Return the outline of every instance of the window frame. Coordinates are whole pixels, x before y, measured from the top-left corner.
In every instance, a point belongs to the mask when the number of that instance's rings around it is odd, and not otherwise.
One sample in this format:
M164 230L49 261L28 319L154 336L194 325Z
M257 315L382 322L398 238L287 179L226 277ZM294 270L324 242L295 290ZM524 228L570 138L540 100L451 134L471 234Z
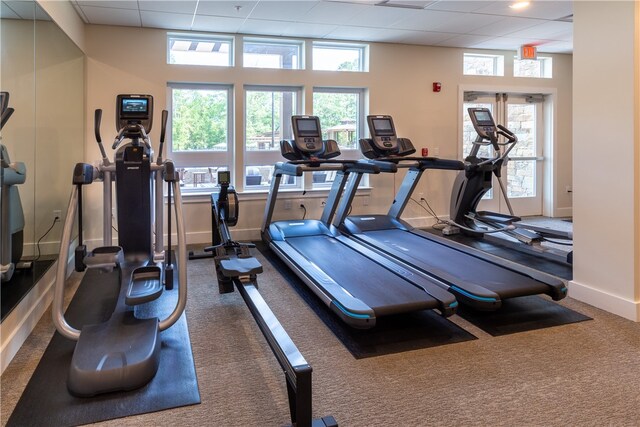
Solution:
M335 93L358 94L358 117L356 143L356 148L350 149L346 149L340 148L341 154L339 158L343 160L359 160L365 158L359 148L359 139L368 137L368 127L366 124L366 118L368 111L367 103L366 105L368 89L364 87L342 87L320 86L314 86L312 90L314 97L312 101L312 108L316 93ZM310 174L304 184L306 190L325 190L330 188L333 182L332 179L324 182L313 182L313 178ZM364 174L359 185L359 189L369 187L369 174ZM329 173L331 175L334 179L336 174ZM313 115L317 115L314 110Z
M193 66L216 67L235 67L235 37L230 35L228 37L227 35L195 33L196 34L185 33L167 32L166 40L167 40L166 54L167 65L182 65ZM171 62L171 41L176 40L203 42L224 42L229 43L229 60L227 65L192 64L176 62Z
M463 52L463 65L462 69L463 75L468 76L493 77L504 77L504 65L505 59L504 55L500 54L474 53L476 52ZM484 58L493 58L493 74L469 74L465 72L465 61L467 57Z
M538 58L534 60L522 60L517 58L517 56L514 56L513 77L520 78L528 78L549 79L553 78L553 58L549 56L538 56ZM537 61L540 65L540 76L534 76L516 75L516 61Z
M167 107L169 112L168 116L167 125L168 131L166 137L166 157L173 160L177 169L189 168L227 167L229 171L234 169L234 157L233 155L235 146L234 129L234 88L232 84L212 83L195 83L167 82ZM207 150L201 150L188 152L180 151L173 151L173 92L175 89L182 90L218 90L227 92L227 150L223 151ZM195 193L200 191L196 188L192 189L184 188L188 192Z
M342 87L320 86L313 86L313 96L316 93L331 93L354 94L358 94L358 115L356 148L350 149L346 149L340 148L341 154L341 158L348 160L357 160L362 158L361 152L357 146L359 139L367 137L366 120L367 111L366 104L366 100L367 88L361 87ZM314 110L313 115L317 115Z
M363 43L333 42L323 41L313 41L311 49L312 63L311 71L323 71L346 72L369 72L369 44ZM358 70L331 70L316 68L316 63L314 59L315 47L332 49L355 50L359 51L360 64L361 64Z
M273 70L273 69L282 70L305 70L305 41L297 39L277 39L265 37L243 37L242 42L242 68ZM295 68L271 67L260 67L246 66L244 56L246 54L245 49L245 45L248 43L252 44L267 45L296 46L298 49L298 60Z
M262 166L273 165L284 160L279 148L274 150L247 150L247 96L248 92L294 92L296 95L295 110L294 114L303 114L304 108L303 96L304 90L303 86L271 85L244 84L243 89L244 102L243 121L243 138L242 142L243 158L243 162L241 166L242 174L242 186L243 192L264 192L269 191L269 185L251 186L251 188L246 189L246 172L248 167L258 167ZM302 179L298 179L296 184L291 186L287 186L286 189L291 190L302 190Z

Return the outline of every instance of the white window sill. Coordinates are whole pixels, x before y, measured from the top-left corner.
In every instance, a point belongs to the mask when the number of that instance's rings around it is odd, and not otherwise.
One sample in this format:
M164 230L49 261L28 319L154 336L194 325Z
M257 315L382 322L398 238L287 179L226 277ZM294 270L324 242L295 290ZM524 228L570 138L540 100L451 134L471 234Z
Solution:
M305 191L300 189L287 189L279 190L278 195L278 199L320 198L324 199L329 195L330 188L319 188ZM210 195L213 191L204 191L196 192L182 193L182 200L184 204L193 203L200 203L204 202L209 203L211 199ZM238 193L239 201L267 200L269 190L264 190L251 190ZM368 186L357 188L356 197L361 196L369 196L373 187Z

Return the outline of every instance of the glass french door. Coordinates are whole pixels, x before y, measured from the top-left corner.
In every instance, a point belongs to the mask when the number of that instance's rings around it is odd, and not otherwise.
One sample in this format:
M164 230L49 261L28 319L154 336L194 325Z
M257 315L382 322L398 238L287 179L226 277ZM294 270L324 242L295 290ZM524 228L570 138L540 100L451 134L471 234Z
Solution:
M476 137L476 133L471 122L467 111L468 107L482 107L491 109L495 122L506 127L517 135L519 141L510 153L506 168L502 172L502 180L515 215L519 216L542 215L543 165L543 131L544 127L542 109L544 104L524 95L503 93L481 95L463 103L463 136L462 147L463 159L468 155ZM508 205L500 190L498 182L494 176L492 190L487 192L478 206L478 210L487 210L509 214ZM488 157L494 154L491 145L486 145L479 151L479 156Z

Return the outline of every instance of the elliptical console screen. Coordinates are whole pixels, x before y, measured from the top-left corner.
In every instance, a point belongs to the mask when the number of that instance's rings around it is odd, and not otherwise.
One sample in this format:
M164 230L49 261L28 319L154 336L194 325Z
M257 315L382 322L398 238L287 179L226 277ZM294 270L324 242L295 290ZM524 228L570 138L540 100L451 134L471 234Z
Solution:
M387 118L373 118L372 121L374 133L378 136L395 136L395 131L391 119Z
M133 116L144 115L144 116L148 115L148 99L144 98L121 98L121 112L124 116L135 115Z
M296 125L298 132L299 136L305 137L309 137L320 138L320 133L317 124L316 118L297 118L296 121Z

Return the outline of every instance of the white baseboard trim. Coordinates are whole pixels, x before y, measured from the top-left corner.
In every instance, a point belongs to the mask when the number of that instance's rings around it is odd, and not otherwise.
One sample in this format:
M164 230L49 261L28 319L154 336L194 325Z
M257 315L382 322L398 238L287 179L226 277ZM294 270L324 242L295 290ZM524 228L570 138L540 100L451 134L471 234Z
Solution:
M565 207L563 208L556 208L554 212L554 217L561 217L559 218L566 217L572 217L573 215L572 211L572 207Z
M432 227L436 223L436 219L431 216L426 217L403 218L401 218L412 226L418 228L425 228ZM449 219L448 215L443 215L438 217L442 220L447 220Z
M568 295L575 299L617 315L636 322L640 322L640 301L632 301L619 296L610 294L602 291L574 281L570 281L568 285Z
M53 299L53 286L55 282L56 270L58 262L57 260L31 290L3 321L1 326L2 332L0 351L0 375L6 368L31 333Z

